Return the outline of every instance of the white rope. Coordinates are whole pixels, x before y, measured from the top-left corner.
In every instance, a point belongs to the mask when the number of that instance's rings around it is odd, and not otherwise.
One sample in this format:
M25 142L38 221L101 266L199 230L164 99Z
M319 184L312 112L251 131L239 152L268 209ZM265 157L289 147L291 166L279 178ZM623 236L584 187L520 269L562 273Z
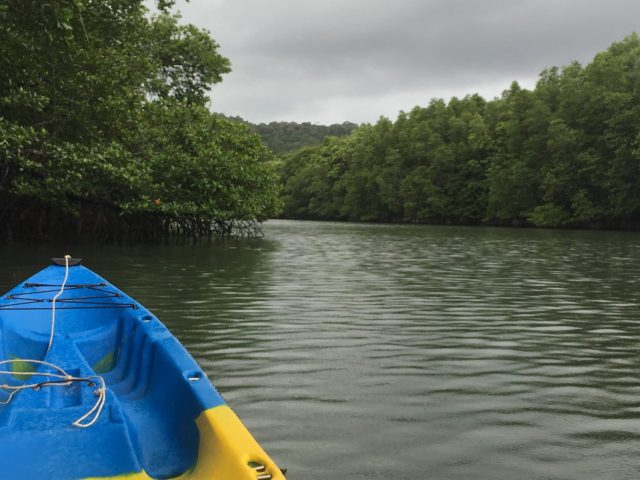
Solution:
M26 362L49 367L60 373L38 372L17 372L0 370L0 375L8 375L39 376L54 380L52 383L51 380L38 383L33 383L17 385L0 384L0 389L8 391L8 396L6 400L0 400L0 405L5 405L10 403L18 392L28 389L38 390L45 386L69 386L75 382L84 383L91 385L99 385L94 393L98 398L92 408L86 413L71 424L80 428L87 428L96 423L103 409L106 402L106 385L104 379L100 376L80 377L76 377L69 374L61 368L51 363L43 361L28 359L14 359L8 360L0 361L0 365L10 364L20 362Z
M49 362L37 360L32 360L15 359L9 360L0 361L0 365L13 363L21 361L26 362L47 366L56 370L62 375L67 375L67 373L61 368ZM25 375L30 375L39 374L52 376L56 374L37 372L0 372L1 373L6 373L16 375L24 374Z
M54 334L55 328L55 307L57 299L61 296L64 291L68 279L69 269L69 261L71 256L67 254L64 256L65 260L65 274L63 282L62 282L60 291L55 295L52 301L52 310L51 327L50 336L47 349L45 355L50 351L53 341Z
M72 423L75 426L81 428L87 428L92 426L98 419L106 402L106 387L104 379L99 376L95 377L89 377L95 379L99 379L101 386L93 392L98 396L98 399L92 408L84 415ZM84 423L91 415L94 415L88 422Z

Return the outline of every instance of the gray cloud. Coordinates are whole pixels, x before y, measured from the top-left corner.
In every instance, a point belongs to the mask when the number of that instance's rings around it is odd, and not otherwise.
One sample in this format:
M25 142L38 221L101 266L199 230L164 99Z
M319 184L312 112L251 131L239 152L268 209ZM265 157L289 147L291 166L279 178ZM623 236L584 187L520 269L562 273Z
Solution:
M372 122L380 115L394 117L399 110L408 110L417 104L425 105L432 97L462 96L476 91L490 98L496 96L514 79L531 88L543 67L567 64L574 60L586 63L599 51L632 32L640 30L640 2L632 0L428 0L192 0L177 5L186 21L208 29L220 44L222 53L231 58L233 70L213 92L213 109L232 115L240 115L251 121L289 120L328 123L345 121Z

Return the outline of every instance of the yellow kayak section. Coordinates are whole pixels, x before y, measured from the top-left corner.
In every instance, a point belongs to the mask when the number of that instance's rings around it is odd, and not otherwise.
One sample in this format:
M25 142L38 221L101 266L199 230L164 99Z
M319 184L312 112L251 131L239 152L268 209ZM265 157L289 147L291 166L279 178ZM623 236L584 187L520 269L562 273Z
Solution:
M199 450L197 463L193 469L171 480L286 480L281 471L260 446L232 410L228 406L224 405L204 411L196 421L200 436ZM139 472L109 477L92 477L85 480L155 480L143 471Z

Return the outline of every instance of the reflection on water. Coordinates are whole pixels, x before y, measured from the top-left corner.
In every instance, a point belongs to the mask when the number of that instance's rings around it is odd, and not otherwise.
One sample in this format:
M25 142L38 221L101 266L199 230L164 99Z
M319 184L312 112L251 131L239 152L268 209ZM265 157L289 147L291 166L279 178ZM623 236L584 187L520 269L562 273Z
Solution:
M46 264L47 257L68 253L85 257L85 263L153 310L201 363L230 404L276 461L289 469L291 480L360 479L634 479L640 477L640 376L638 304L640 297L640 237L634 233L586 232L368 225L276 221L267 223L265 239L200 246L4 246L0 254L0 289L4 291Z

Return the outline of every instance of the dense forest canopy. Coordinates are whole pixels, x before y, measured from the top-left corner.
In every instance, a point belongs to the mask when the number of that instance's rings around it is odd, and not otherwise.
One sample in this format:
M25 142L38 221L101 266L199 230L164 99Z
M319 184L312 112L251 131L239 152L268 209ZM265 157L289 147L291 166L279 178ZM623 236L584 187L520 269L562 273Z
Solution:
M238 116L226 117L231 120L247 124L253 132L257 133L265 144L276 154L290 153L305 147L320 145L326 138L334 136L339 137L348 135L354 131L358 125L351 122L344 122L339 124L325 125L313 124L309 122L275 122L255 124L249 122Z
M182 23L170 11L173 1L158 1L158 10L153 16L139 0L0 0L0 237L41 238L65 236L158 238L175 231L194 236L228 231L232 221L263 219L278 212L277 180L270 167L273 155L248 128L209 112L209 91L230 69L230 61L218 53L218 46L208 32Z
M640 228L640 38L634 33L598 55L585 68L576 62L563 68L552 67L543 71L533 91L523 89L515 82L497 99L488 102L476 94L447 102L435 99L425 108L417 107L407 113L401 112L394 123L383 117L374 125L362 126L347 137L328 139L322 146L304 149L286 157L279 169L283 184L284 216L288 218L430 223L528 225L551 227Z

